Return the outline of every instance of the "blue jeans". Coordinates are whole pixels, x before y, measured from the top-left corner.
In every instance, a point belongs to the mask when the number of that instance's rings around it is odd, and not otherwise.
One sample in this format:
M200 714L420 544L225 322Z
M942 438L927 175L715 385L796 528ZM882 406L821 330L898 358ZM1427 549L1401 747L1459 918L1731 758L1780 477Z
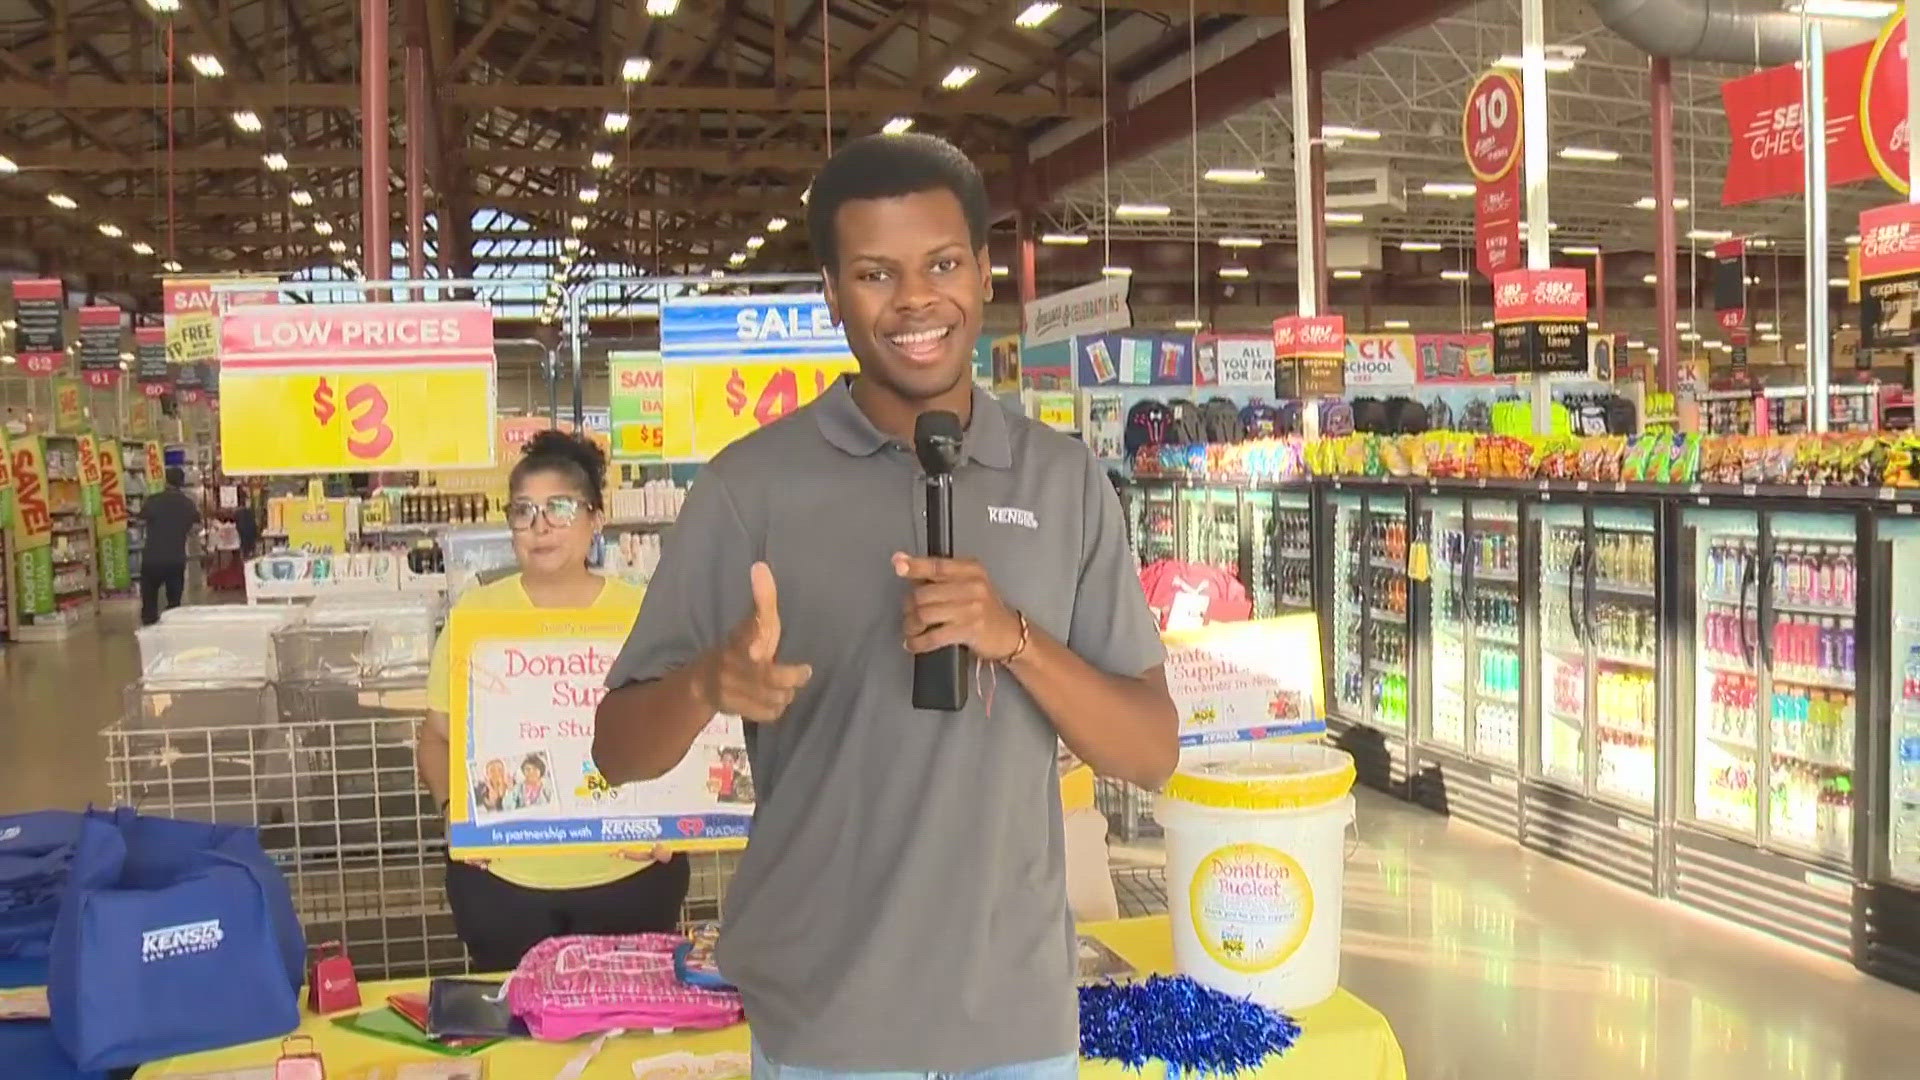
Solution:
M1080 1073L1080 1059L1075 1055L963 1073L877 1072L847 1073L781 1065L767 1058L756 1040L752 1046L752 1080L1074 1080Z

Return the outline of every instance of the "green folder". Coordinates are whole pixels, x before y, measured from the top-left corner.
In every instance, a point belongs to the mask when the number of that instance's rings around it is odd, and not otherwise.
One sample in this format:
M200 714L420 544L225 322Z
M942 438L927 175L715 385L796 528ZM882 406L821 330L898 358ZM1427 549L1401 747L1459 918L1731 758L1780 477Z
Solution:
M336 1027L362 1035L428 1051L442 1056L455 1057L469 1056L489 1048L502 1040L495 1039L478 1042L462 1041L460 1045L452 1045L434 1040L390 1007L384 1006L332 1019Z

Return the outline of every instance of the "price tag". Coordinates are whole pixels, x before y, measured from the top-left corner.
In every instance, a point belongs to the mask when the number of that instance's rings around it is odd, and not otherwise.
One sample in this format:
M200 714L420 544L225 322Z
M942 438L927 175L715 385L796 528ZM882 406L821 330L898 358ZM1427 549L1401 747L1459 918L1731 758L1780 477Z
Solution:
M1698 483L1693 483L1688 485L1687 491L1691 494L1699 494L1702 490L1702 485Z
M1824 484L1814 483L1807 486L1807 496L1811 498L1818 498L1822 496L1824 489Z
M1488 487L1488 482L1486 478L1482 477L1483 478L1476 478L1476 487L1480 489L1484 489Z
M1892 487L1882 487L1878 491L1877 496L1880 500L1891 501L1896 498L1896 490Z
M1624 493L1627 489L1627 484L1623 481L1618 481L1613 484L1613 491L1616 493Z
M1757 494L1757 485L1750 483L1745 483L1740 486L1741 494L1746 497L1751 497Z
M1912 503L1904 502L1896 504L1895 509L1896 514L1903 515L1911 515L1914 511Z
M1588 481L1583 480L1576 482L1576 491L1584 493L1590 490L1590 485Z
M1551 482L1546 480L1542 480L1538 482L1538 490L1542 492L1548 492L1551 486Z
M667 446L674 448L669 456L706 460L732 442L787 415L822 394L838 374L858 368L851 356L843 360L718 364L665 365L667 386L662 408ZM683 454L676 443L686 446Z

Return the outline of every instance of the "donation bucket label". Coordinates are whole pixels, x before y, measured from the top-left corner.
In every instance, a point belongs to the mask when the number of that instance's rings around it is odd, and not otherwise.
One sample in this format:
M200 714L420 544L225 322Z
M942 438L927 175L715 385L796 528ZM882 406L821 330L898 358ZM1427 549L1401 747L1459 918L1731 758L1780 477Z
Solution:
M1190 884L1190 911L1196 937L1209 955L1224 968L1243 974L1258 974L1276 969L1298 951L1313 920L1314 896L1305 871L1293 857L1270 846L1241 842L1219 848L1202 858Z

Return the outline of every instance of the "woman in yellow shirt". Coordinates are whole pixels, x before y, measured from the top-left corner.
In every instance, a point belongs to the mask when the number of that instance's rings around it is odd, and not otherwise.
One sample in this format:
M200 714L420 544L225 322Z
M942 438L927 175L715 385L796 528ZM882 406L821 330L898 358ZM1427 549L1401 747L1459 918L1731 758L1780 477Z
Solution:
M485 863L448 862L445 880L456 928L478 971L510 971L533 945L551 936L576 933L605 934L671 931L676 927L690 882L687 862L659 849L627 856L528 857L498 859ZM637 612L643 595L639 588L595 573L587 565L593 539L604 520L603 493L607 461L593 442L551 429L531 438L510 476L508 518L519 573L464 593L457 610L531 610L541 608L595 608ZM444 812L450 801L449 648L445 633L435 645L429 679L429 714L419 733L417 760L421 777ZM475 789L480 801L525 799L528 791L550 795L552 783L545 775L546 762L532 755L526 761L490 762Z

